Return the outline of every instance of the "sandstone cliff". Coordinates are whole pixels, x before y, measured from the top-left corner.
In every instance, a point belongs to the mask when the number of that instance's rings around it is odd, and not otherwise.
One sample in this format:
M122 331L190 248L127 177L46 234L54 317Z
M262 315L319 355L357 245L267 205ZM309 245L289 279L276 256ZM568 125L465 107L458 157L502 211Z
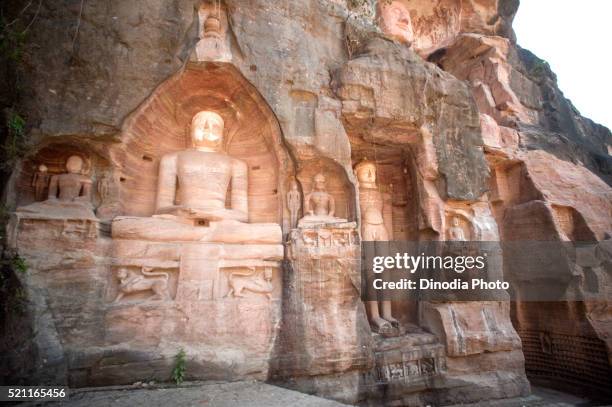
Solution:
M206 331L208 320L193 309L179 307L158 309L150 304L118 310L110 306L108 290L116 290L110 221L117 215L152 216L159 161L164 152L181 150L189 118L206 103L232 113L228 125L234 137L228 152L248 162L252 177L250 222L278 222L288 243L292 238L285 196L290 180L296 179L303 193L313 190L313 175L323 171L328 177L328 192L336 199L337 216L359 224L362 218L353 166L365 158L376 161L392 240L445 240L453 217L459 217L469 239L488 241L542 240L608 242L612 231L612 133L581 115L564 96L547 64L517 44L510 24L519 5L515 0L475 0L399 1L409 12L414 38L410 45L391 37L380 27L380 4L371 0L252 1L145 0L36 2L24 8L19 1L4 4L3 52L1 100L7 119L26 118L22 130L4 129L5 147L21 142L19 150L4 148L11 165L5 169L4 204L8 212L36 200L32 177L42 162L58 173L71 153L86 155L93 180L111 179L107 195L93 194L101 227L92 237L80 229L67 235L59 224L44 230L27 224L13 243L29 270L2 281L3 294L24 293L24 313L16 313L4 302L2 350L13 349L0 363L1 382L66 382L76 386L133 382L141 376L166 378L175 349L185 342L194 355L190 370L195 378L232 380L253 377L348 402L456 403L517 396L529 392L527 378L606 395L610 387L610 303L593 301L542 304L525 302L423 303L414 307L393 304L402 322L420 325L427 333L389 343L371 334L351 273L354 263L326 259L308 244L308 230L294 239L295 258L286 252L281 275L275 274L274 308L265 329L249 331L255 339L250 344L226 319L255 320L268 312L260 301L251 315L241 315L240 308L215 308L215 334L204 335L223 351L209 351L184 318ZM229 62L202 60L197 52L205 10L218 7ZM391 368L399 363L406 373L414 361L419 377L395 384ZM590 269L568 267L558 273L578 273L576 290L584 292ZM599 291L610 287L609 262L593 274ZM358 258L355 240L329 258ZM547 284L534 275L516 285ZM331 278L328 272L338 267L347 273ZM388 392L372 383L393 383ZM15 36L16 30L26 31L23 41ZM346 232L333 229L329 236Z

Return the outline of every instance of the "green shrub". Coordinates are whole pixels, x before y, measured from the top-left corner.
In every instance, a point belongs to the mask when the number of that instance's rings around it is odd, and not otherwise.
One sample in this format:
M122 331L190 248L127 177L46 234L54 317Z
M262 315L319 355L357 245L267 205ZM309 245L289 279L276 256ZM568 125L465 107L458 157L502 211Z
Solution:
M186 355L185 351L181 348L175 357L175 365L172 371L172 380L178 385L182 384L184 381L186 370L186 358L185 360Z

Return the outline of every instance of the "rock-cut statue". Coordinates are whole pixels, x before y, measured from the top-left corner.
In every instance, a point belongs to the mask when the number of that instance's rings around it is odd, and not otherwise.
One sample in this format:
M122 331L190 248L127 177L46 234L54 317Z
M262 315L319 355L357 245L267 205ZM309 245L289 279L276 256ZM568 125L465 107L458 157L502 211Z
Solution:
M223 153L223 141L224 119L218 114L211 111L201 111L193 117L190 130L192 149L168 154L162 157L160 164L156 210L156 214L174 214L178 216L208 221L233 220L244 222L248 221L248 190L247 167L244 162ZM230 192L230 209L226 208L226 195L229 188ZM180 187L177 191L177 180L180 180Z
M283 240L280 225L273 223L249 223L248 192L248 171L246 163L225 153L223 140L224 120L218 113L211 111L201 111L192 118L190 129L191 148L176 152L165 154L160 162L155 214L150 218L118 217L113 223L112 233L114 238L141 239L159 241L191 241L229 243L279 243Z

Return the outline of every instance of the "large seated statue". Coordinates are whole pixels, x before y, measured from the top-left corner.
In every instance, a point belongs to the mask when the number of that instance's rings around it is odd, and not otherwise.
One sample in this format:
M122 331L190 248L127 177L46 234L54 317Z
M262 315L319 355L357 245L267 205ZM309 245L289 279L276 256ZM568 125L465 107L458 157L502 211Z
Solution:
M280 226L274 223L264 223L252 224L248 223L248 172L246 163L238 159L229 156L223 152L223 139L224 121L220 115L211 111L201 111L193 117L190 130L192 148L164 155L160 163L155 214L150 218L118 217L113 221L112 230L113 238L155 241L185 241L229 243L281 244L282 234Z

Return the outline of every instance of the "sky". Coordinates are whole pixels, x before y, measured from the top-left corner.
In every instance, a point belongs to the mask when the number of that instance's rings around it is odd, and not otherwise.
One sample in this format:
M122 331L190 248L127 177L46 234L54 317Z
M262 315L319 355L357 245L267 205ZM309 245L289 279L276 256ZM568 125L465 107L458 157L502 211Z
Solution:
M612 0L522 0L513 24L519 46L529 50L539 57L547 61L557 76L559 87L564 94L584 116L608 127L612 128Z

